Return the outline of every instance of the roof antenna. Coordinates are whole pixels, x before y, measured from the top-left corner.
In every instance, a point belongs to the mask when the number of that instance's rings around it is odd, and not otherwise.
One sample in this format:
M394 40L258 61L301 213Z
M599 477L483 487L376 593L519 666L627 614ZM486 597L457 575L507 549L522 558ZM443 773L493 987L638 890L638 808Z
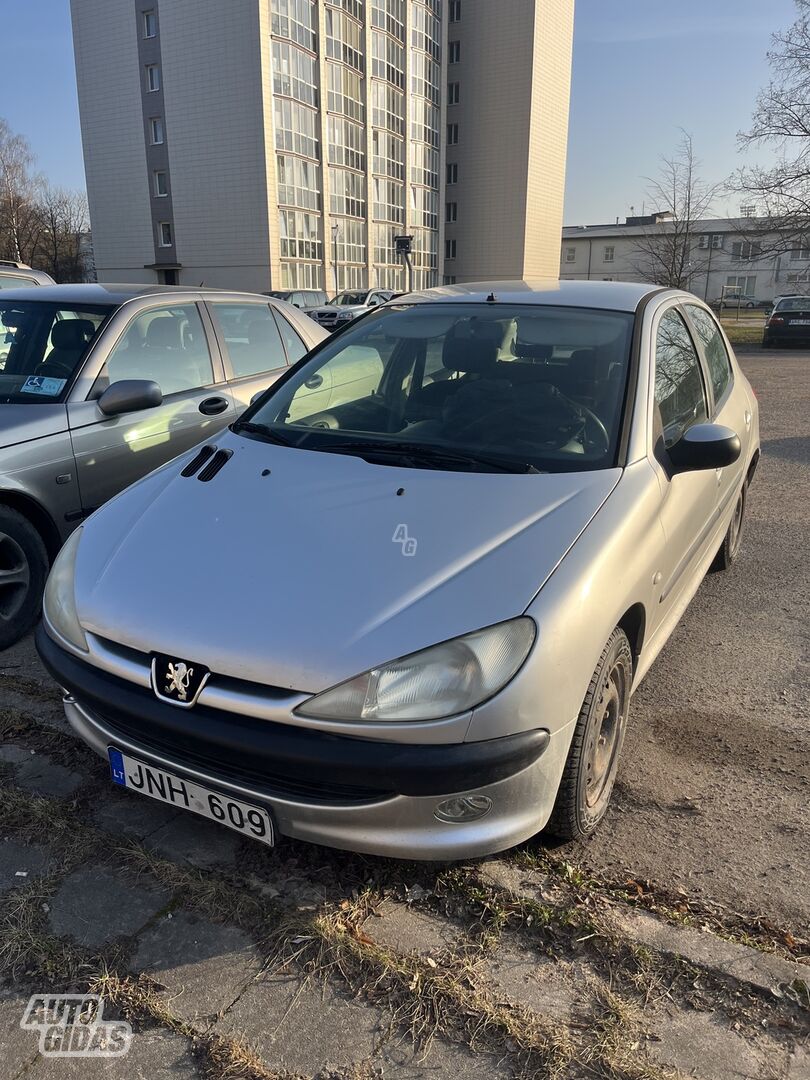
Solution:
M497 298L494 293L494 291L487 296L486 301L486 302L491 303L497 302Z

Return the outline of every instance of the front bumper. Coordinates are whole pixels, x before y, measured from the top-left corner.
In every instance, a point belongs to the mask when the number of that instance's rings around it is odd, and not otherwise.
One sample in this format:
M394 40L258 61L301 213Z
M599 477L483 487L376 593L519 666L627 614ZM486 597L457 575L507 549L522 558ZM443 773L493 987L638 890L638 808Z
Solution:
M340 736L241 716L199 706L186 711L160 701L150 691L104 672L60 648L40 625L35 642L45 666L66 691L64 706L70 726L105 759L110 745L188 779L270 809L278 833L294 838L365 853L412 859L451 860L491 854L525 840L542 828L551 813L569 732L530 731L490 741L447 745L414 745ZM465 793L488 796L494 805L486 816L474 822L448 823L435 819L436 806L448 797Z

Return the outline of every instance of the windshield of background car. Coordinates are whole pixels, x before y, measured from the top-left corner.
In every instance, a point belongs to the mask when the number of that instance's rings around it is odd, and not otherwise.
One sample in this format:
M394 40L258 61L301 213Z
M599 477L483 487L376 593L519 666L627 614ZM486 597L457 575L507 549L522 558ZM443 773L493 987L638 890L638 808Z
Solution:
M361 306L365 304L368 292L347 292L339 294L327 303L331 305L340 306Z
M615 464L621 428L634 318L630 313L557 306L432 304L390 306L364 318L304 361L247 411L235 429L304 449L356 454L377 461L418 467L496 471L562 471L604 469Z
M780 312L803 311L810 310L810 298L799 297L782 300L776 306L775 311Z
M4 300L0 295L0 403L13 404L54 403L62 400L74 376L80 369L90 347L104 322L115 307L108 305L77 307L49 302Z

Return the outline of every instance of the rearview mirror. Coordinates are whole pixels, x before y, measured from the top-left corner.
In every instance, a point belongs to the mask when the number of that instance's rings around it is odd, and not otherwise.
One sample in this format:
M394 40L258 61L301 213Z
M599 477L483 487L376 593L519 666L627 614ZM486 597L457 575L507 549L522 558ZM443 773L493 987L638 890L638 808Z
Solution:
M739 458L741 451L739 436L731 429L722 425L711 423L700 423L690 427L668 451L673 473L723 468L732 464Z
M161 389L156 382L149 380L120 380L111 384L97 400L99 410L107 416L114 416L122 414L156 407L161 405L163 400Z

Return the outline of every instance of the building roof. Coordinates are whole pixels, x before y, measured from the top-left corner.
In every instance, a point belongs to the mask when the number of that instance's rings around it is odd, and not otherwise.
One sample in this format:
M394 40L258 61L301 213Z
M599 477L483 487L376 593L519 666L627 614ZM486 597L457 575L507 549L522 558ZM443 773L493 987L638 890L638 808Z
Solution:
M455 303L486 302L492 294L498 303L569 306L633 312L644 297L653 292L659 291L660 287L649 283L566 280L544 281L507 281L448 285L413 293L397 298L397 302L448 302Z
M569 226L563 226L562 235L564 240L586 239L599 237L622 236L632 237L648 234L652 231L659 231L669 225L674 224L674 220L664 220L657 224L652 223L631 225L621 223ZM753 231L768 231L776 228L765 218L737 218L722 218L700 219L692 222L691 231L695 234L729 232L749 234Z

